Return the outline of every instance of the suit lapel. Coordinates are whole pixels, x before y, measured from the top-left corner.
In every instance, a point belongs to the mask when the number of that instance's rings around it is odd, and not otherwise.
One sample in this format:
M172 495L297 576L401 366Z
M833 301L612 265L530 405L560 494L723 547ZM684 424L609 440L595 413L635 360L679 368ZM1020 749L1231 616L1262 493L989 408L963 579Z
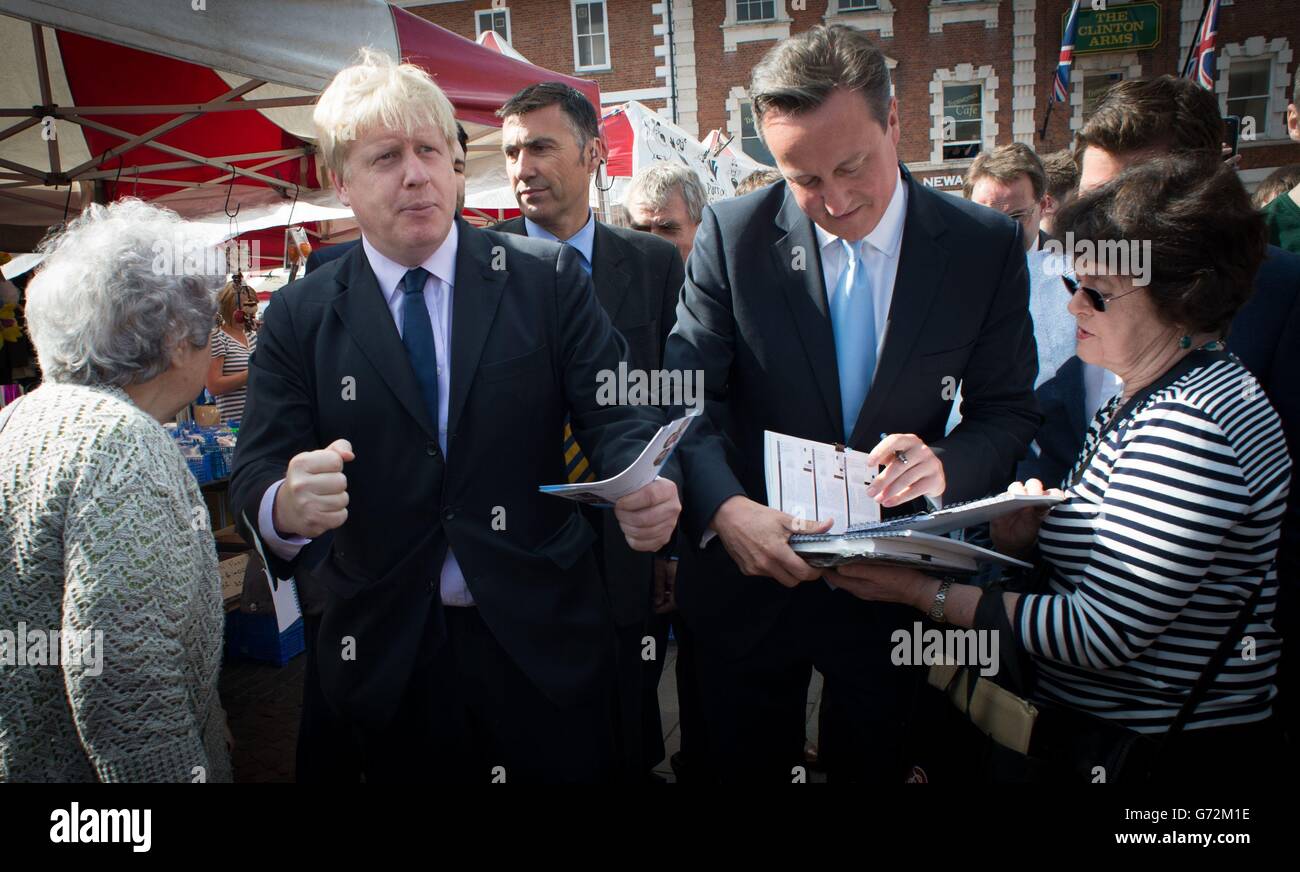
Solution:
M408 413L435 439L437 434L396 325L362 246L358 244L353 250L344 256L348 262L340 267L337 280L342 292L333 299L333 308L355 343Z
M633 277L626 267L626 243L615 233L600 222L596 222L592 255L593 265L592 279L598 299L611 321L616 323L618 314L630 291Z
M793 320L811 365L812 373L836 434L844 432L833 331L829 313L817 239L812 222L800 209L796 201L787 191L775 223L784 233L771 249L777 279L776 286L783 288L793 316Z
M459 225L459 244L457 252L452 324L451 381L448 421L448 434L457 432L460 417L478 365L485 342L498 308L509 273L509 269L493 270L490 238L486 233L462 221Z
M873 433L891 390L900 380L915 348L926 318L938 293L949 253L937 240L947 227L934 210L928 198L936 195L924 190L904 170L904 182L908 187L908 202L893 295L885 330L884 341L870 388L849 443L856 447L874 447L879 431Z

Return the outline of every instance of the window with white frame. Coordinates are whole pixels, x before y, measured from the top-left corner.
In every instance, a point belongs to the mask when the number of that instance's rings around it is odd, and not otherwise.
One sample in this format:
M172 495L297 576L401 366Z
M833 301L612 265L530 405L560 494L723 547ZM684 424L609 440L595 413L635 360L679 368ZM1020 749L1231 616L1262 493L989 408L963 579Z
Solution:
M736 18L736 23L749 23L771 21L776 18L776 0L735 0Z
M752 107L752 101L744 100L740 103L741 123L741 148L746 155L761 163L771 166L775 166L775 161L771 153L759 135Z
M1227 98L1227 114L1243 118L1254 117L1257 129L1264 130L1268 118L1272 63L1272 58L1253 58L1249 59L1234 59L1230 68Z
M787 13L786 0L725 0L726 13L722 24L724 52L735 52L740 44L759 41L780 40L789 37L792 20Z
M609 30L607 21L605 0L573 0L572 10L575 62L575 70L580 71L610 69L610 59L608 39Z
M864 31L878 31L881 39L891 39L894 35L894 13L898 0L828 0L825 14L821 19L828 24L843 23Z
M1241 42L1223 44L1217 61L1218 75L1215 91L1223 114L1242 116L1242 141L1247 142L1255 140L1287 140L1286 108L1291 96L1290 92L1294 66L1293 50L1287 37L1252 36Z
M942 160L972 159L979 154L983 141L983 88L980 82L945 84L943 88L943 139Z
M493 31L508 42L511 42L510 31L510 21L509 8L497 9L480 10L476 11L476 37L481 36L484 32Z
M998 0L932 0L929 4L929 33L942 33L946 25L974 22L983 22L986 29L994 29L998 28L999 4Z

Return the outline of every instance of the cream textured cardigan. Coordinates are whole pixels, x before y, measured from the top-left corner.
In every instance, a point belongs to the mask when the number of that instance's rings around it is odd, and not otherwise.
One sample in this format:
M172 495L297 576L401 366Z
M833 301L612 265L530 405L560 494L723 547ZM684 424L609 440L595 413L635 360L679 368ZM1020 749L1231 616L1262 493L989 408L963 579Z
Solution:
M164 429L117 388L46 384L21 400L0 437L0 781L230 781L231 771L217 686L222 650L223 611L215 548L201 494L178 449ZM31 666L62 646L59 664ZM69 656L69 637L88 644L78 656ZM62 645L50 644L53 630L61 631Z

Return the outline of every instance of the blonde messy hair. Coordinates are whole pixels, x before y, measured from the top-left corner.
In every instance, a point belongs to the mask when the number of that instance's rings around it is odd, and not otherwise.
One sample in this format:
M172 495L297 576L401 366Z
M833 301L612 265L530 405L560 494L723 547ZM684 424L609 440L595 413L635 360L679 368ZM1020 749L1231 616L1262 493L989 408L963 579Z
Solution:
M402 131L409 136L421 127L431 127L441 132L451 147L456 141L456 130L452 105L441 89L424 69L409 63L398 63L385 53L363 48L355 64L340 71L321 95L313 113L320 158L325 167L341 179L351 146L361 136L377 127Z

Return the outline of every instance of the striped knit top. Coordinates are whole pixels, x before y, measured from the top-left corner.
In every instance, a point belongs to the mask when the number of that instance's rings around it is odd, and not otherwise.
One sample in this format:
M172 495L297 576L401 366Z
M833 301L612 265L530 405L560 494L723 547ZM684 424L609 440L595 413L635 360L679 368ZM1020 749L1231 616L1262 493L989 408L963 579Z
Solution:
M247 347L218 327L213 333L210 345L211 358L224 357L221 374L225 376L241 373L248 369L250 357L256 349L256 333L249 331L246 335L248 343ZM220 418L223 423L242 420L247 391L245 386L216 397Z
M1038 546L1050 570L1049 593L1021 595L1013 625L1039 669L1038 695L1119 722L1141 733L1161 733L1168 728L1221 639L1256 586L1264 586L1255 614L1186 729L1259 721L1270 715L1282 640L1271 624L1279 590L1274 562L1292 470L1278 416L1253 378L1235 358L1225 358L1192 370L1154 395L1098 442L1098 435L1121 404L1118 397L1100 411L1089 427L1082 458L1098 447L1064 502L1054 507L1041 525Z

